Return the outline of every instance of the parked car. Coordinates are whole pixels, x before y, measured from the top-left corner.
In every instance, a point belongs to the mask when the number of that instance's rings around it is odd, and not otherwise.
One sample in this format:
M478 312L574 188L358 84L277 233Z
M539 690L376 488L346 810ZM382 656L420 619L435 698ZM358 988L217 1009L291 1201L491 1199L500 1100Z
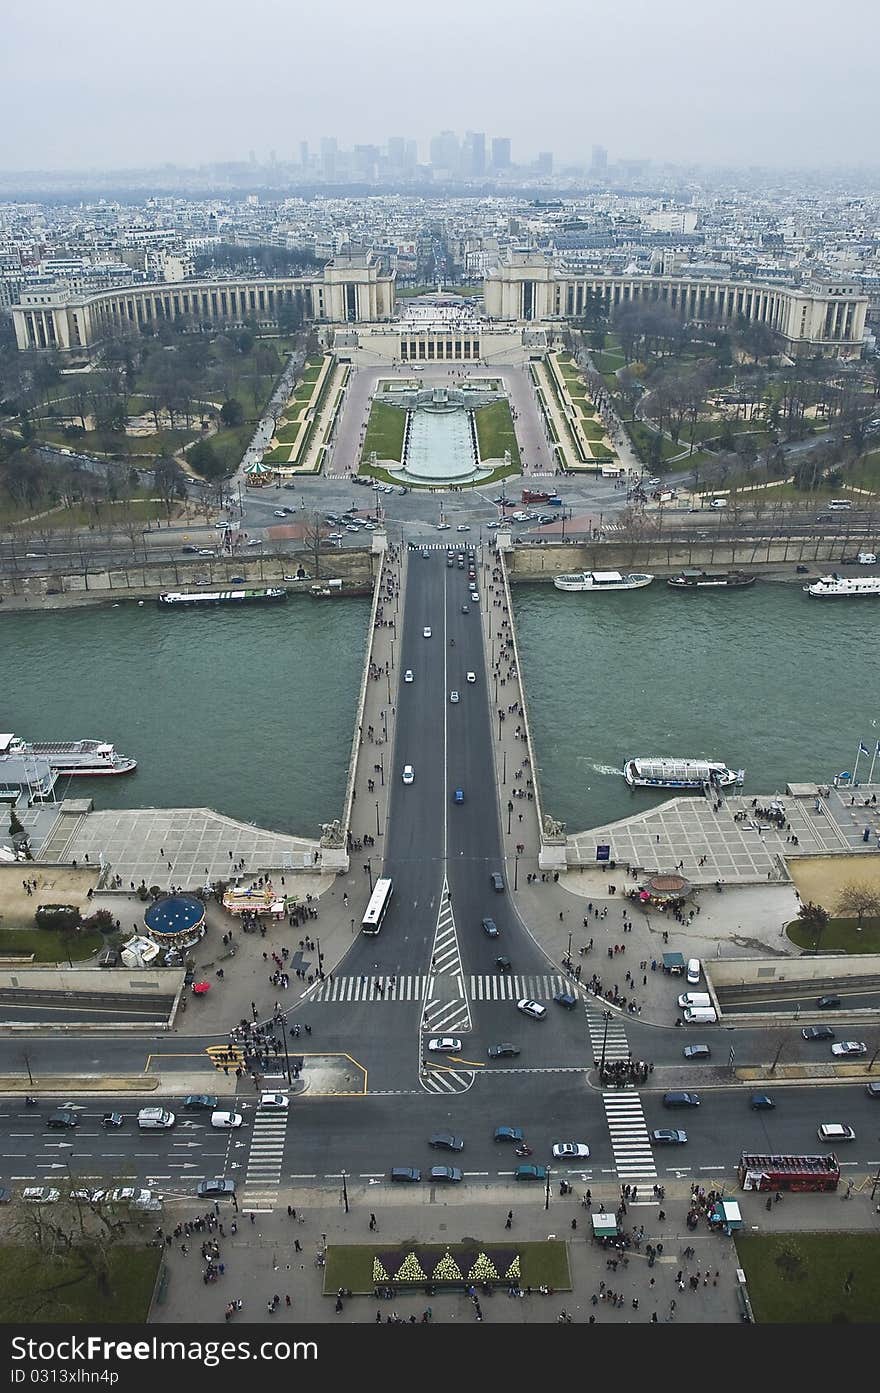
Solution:
M452 1166L440 1166L431 1167L429 1174L430 1181L433 1183L457 1183L463 1181L463 1173L460 1168Z
M831 1046L831 1052L833 1056L840 1057L861 1057L867 1055L867 1046L864 1042L856 1041L845 1041L836 1043Z
M22 1192L22 1199L27 1202L38 1204L45 1204L57 1202L60 1197L60 1190L50 1187L27 1187Z
M681 1145L686 1143L688 1139L685 1131L678 1129L657 1129L651 1132L651 1139L654 1145Z
M464 1143L463 1139L447 1132L439 1132L433 1134L429 1139L429 1144L432 1148L445 1150L456 1153L460 1153L464 1147Z
M421 1179L421 1172L419 1168L409 1167L395 1167L391 1169L390 1176L391 1181L396 1182L419 1182Z

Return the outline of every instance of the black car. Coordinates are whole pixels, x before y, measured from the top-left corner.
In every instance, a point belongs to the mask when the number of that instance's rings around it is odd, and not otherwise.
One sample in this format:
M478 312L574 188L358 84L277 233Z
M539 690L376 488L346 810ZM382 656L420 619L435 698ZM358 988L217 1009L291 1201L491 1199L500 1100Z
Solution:
M495 960L495 967L498 972L503 973L507 973L511 971L511 960L505 956L498 956Z
M421 1172L419 1168L405 1167L395 1167L391 1169L390 1176L391 1181L407 1183L419 1182L421 1179Z
M235 1180L218 1177L201 1181L197 1188L197 1196L202 1197L218 1197L231 1196L235 1195L236 1185Z
M487 1053L489 1058L517 1057L520 1053L520 1048L511 1043L500 1043L489 1047Z
M78 1119L75 1112L68 1109L59 1109L51 1113L47 1118L47 1127L54 1129L66 1129L75 1128L78 1124Z
M499 930L494 920L490 918L482 918L481 925L484 932L489 938L495 938L499 936Z
M575 1008L578 1004L577 997L570 992L566 991L559 991L553 995L554 1002L566 1009L571 1010Z
M461 612L464 616L469 613L469 608L468 604L464 603L461 606Z
M767 1110L774 1109L776 1105L772 1098L768 1095L764 1093L754 1093L750 1095L749 1104L750 1108L754 1110Z
M448 1166L435 1166L430 1169L430 1181L436 1183L456 1183L461 1182L463 1178L463 1174L460 1168Z
M434 1133L429 1139L429 1145L433 1148L446 1150L452 1152L462 1152L464 1145L464 1140L449 1133Z
M668 1108L679 1107L691 1107L700 1105L700 1099L698 1094L684 1091L671 1091L664 1094L662 1101L664 1106Z
M183 1108L186 1110L206 1110L215 1111L218 1107L218 1099L216 1095L188 1095L183 1102Z
M491 884L494 891L498 893L503 893L505 888L503 874L496 872L491 874Z
M817 1008L822 1009L833 1009L841 1007L841 999L839 995L831 994L820 996L817 1000Z
M835 1032L831 1027L823 1025L815 1025L802 1028L801 1034L803 1039L807 1041L820 1041L831 1040L835 1038Z

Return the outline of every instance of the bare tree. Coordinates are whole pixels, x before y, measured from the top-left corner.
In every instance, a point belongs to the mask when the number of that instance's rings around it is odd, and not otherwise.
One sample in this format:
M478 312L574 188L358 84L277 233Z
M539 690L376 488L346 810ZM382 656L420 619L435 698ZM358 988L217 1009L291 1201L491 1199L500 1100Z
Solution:
M312 513L305 519L303 529L303 549L311 558L314 580L320 579L321 570L322 550L327 538L327 529L320 515L316 513Z
M854 882L847 883L840 891L835 904L835 911L840 914L851 914L855 912L857 916L857 925L861 929L863 916L874 918L880 916L880 892L867 882Z

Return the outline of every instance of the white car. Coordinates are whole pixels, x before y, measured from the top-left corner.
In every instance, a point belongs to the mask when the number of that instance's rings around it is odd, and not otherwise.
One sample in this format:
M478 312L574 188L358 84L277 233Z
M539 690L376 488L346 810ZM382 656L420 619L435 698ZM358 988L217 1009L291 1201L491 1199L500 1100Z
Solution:
M590 1156L590 1149L586 1144L573 1142L557 1142L552 1145L552 1156L558 1160L574 1160L585 1159Z
M45 1204L57 1202L60 1197L60 1193L59 1189L44 1187L27 1187L22 1192L22 1199L27 1202L38 1204Z
M425 626L423 629L423 637L427 639L432 636L432 628L429 626Z
M857 1041L845 1041L836 1043L831 1046L831 1054L838 1057L861 1057L867 1055L867 1047L865 1043Z
M345 526L345 531L351 533L359 533L360 527L352 523L346 523Z
M501 525L501 521L494 520L486 523L485 525L487 529L493 530L499 528Z
M443 522L436 524L436 530L450 530L451 526L450 524Z
M392 495L395 491L394 487L390 485L385 485L382 491L387 495Z
M99 1196L111 1203L128 1205L132 1208L145 1212L156 1212L162 1208L162 1197L154 1194L151 1190L128 1187L121 1187Z
M468 671L466 674L466 681L470 684L476 683L476 674L472 671Z
M547 1013L547 1008L543 1005L532 1000L525 999L517 1002L517 1009L521 1012L535 1019L543 1019Z
M462 1043L460 1039L455 1037L436 1037L429 1040L427 1047L430 1052L453 1053L457 1053L461 1051L462 1047Z
M407 669L404 673L404 683L411 683L414 681L414 677L413 670Z
M284 509L275 509L272 515L278 518L284 518L286 515Z
M328 534L328 539L330 540L339 541L343 540L344 536L342 532L335 531Z
M408 764L404 766L402 774L402 782L406 785L411 785L414 781L414 769L412 765Z
M456 690L450 690L450 702L453 704L457 704L460 699L459 692Z
M279 1092L263 1092L260 1097L259 1107L269 1109L287 1109L289 1105L289 1099L287 1095Z
M824 1123L818 1127L817 1134L820 1140L824 1142L831 1142L854 1141L856 1137L854 1128L848 1124L836 1123Z
M241 1128L243 1122L243 1115L232 1111L214 1111L211 1117L211 1124L212 1128L225 1130Z
M467 524L457 524L456 531L460 533L469 531L471 527Z

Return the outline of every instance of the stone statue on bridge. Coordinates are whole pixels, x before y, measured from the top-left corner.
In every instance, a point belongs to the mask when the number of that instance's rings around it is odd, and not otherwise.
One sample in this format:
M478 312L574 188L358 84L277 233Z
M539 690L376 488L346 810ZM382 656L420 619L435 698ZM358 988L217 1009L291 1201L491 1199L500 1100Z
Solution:
M565 835L566 826L565 822L555 819L550 814L545 814L544 819L544 834L548 837L561 837Z
M345 836L338 818L331 822L322 824L322 831L320 842L321 847L337 849L345 846Z

